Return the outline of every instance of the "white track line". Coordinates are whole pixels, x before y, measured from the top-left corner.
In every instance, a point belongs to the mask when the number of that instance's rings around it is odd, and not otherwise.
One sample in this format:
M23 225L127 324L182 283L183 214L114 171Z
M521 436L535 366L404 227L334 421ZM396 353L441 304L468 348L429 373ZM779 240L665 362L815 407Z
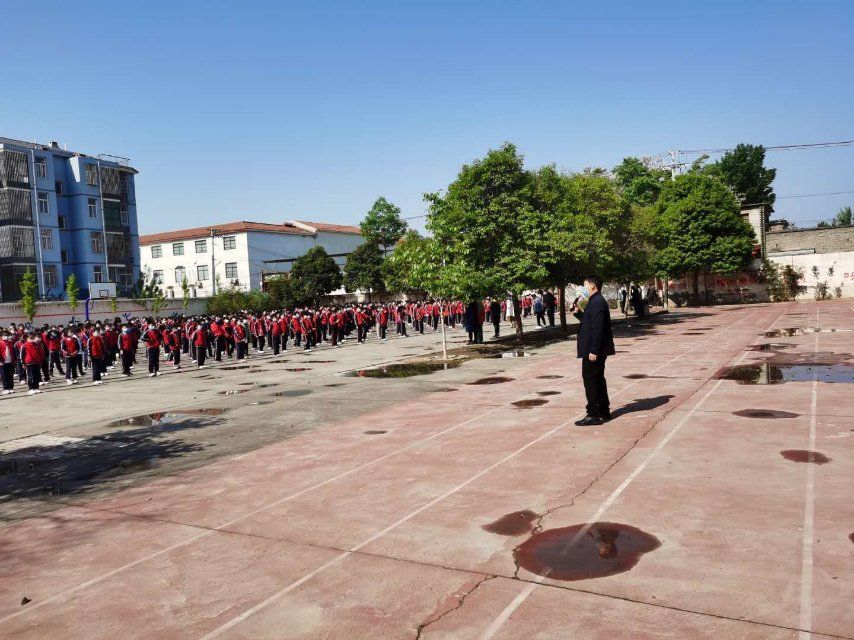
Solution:
M806 479L802 550L799 629L799 640L807 640L812 637L812 604L813 570L814 510L815 484L815 466L813 462L816 438L818 375L817 371L812 383L809 438L808 447L808 461L806 465ZM819 312L817 308L816 313L815 354L819 349Z
M671 430L647 456L611 494L601 504L595 513L589 518L584 526L567 546L569 548L579 540L603 515L614 503L625 490L649 464L652 460L670 441L676 434L694 415L705 401L719 388L723 381L719 379L700 400ZM548 576L537 576L537 577L525 587L489 625L479 637L479 640L490 640L501 628L518 608ZM770 331L782 315L782 311L766 330ZM745 351L734 363L739 364L749 353Z
M201 638L201 640L211 640L239 624L317 575L373 542L443 500L459 491L491 471L574 422L584 413L575 416L536 438L449 490L401 518L392 524L288 585L261 602L240 614ZM700 346L702 341L693 348L669 360L652 371L654 373L668 366ZM627 385L613 395L618 396L640 382L639 380ZM749 314L739 322L743 321L754 314ZM727 329L731 329L732 324Z

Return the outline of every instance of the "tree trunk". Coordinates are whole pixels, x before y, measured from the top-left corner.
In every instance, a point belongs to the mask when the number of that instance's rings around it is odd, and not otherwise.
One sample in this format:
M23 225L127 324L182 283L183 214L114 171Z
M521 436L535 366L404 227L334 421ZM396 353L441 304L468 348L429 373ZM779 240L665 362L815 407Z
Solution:
M567 317L565 284L560 286L558 295L559 303L559 308L561 331L563 335L567 335L568 333Z
M692 277L692 283L693 291L692 295L694 299L694 304L700 304L699 287L699 271L695 270Z
M515 293L512 297L515 313L514 318L514 322L516 337L516 343L520 345L523 343L523 333L521 304Z

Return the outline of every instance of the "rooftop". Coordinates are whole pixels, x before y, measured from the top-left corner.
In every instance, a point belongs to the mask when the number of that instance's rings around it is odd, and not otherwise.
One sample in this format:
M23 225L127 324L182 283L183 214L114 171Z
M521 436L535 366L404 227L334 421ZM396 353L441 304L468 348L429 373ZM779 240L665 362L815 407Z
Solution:
M209 236L212 228L217 230L217 235L254 231L259 232L312 236L320 232L352 234L361 234L359 227L348 225L343 225L304 221L287 221L281 224L246 221L237 221L228 223L170 231L140 236L140 245L146 245L184 240Z
M97 156L93 156L84 153L69 151L65 148L61 147L58 142L52 141L47 144L22 140L0 136L0 145L7 145L23 147L36 150L48 151L56 155L67 157L78 157L91 158L109 164L115 165L123 169L137 173L139 173L130 166L130 159L125 157L106 154L101 154Z

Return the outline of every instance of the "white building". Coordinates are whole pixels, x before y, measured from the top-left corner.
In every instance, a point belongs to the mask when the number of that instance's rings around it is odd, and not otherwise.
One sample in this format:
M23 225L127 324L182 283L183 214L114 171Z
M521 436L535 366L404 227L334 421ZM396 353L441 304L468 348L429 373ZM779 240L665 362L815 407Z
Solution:
M342 268L347 256L363 241L358 227L314 222L294 221L277 224L241 221L214 226L193 228L140 236L141 266L143 273L149 271L156 282L160 283L166 297L182 297L181 282L186 275L191 297L204 297L212 295L214 280L218 277L218 289L236 287L244 291L261 289L264 275L276 272L289 272L294 260L316 246L322 246Z

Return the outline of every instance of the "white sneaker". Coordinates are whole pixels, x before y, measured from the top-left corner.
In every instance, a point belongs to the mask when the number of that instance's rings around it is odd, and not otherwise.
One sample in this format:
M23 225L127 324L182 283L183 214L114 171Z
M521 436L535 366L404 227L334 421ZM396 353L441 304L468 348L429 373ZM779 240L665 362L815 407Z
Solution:
M122 373L121 376L123 377L127 377L130 375L126 373Z
M103 383L104 382L100 380L99 381L95 381L94 380L93 385L102 385Z
M11 393L11 390L6 389L2 391L3 396L4 395L7 395Z
M67 380L66 381L66 385L72 385L73 383L74 382L70 379L69 379Z
M153 373L149 373L148 376L149 377L153 377L157 374Z
M38 390L34 390L34 393L39 394L44 392L40 389L36 389Z
M27 391L28 395L34 395L38 391L31 389Z
M205 369L206 367L206 365L202 365L197 368L199 369Z

